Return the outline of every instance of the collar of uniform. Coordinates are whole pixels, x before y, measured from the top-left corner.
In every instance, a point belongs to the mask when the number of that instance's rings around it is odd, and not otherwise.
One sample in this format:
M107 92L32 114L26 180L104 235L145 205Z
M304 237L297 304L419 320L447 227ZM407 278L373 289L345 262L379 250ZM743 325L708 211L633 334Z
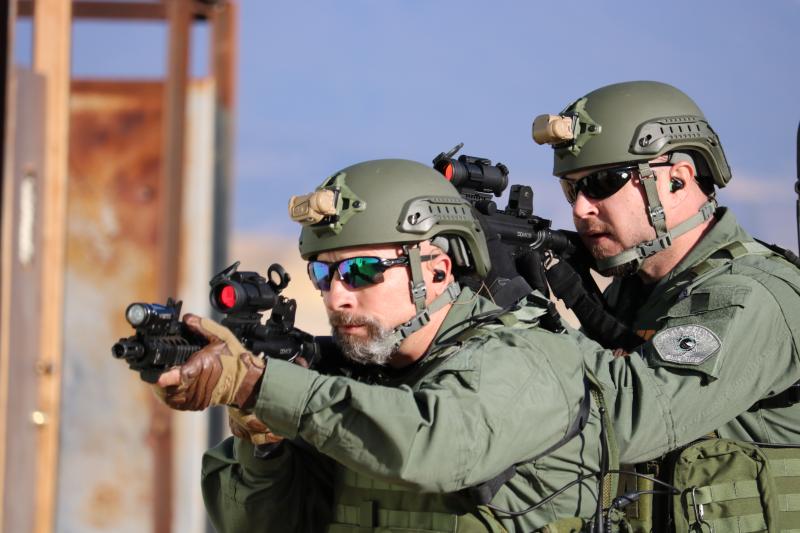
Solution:
M625 298L626 290L631 288L632 281L625 279L614 281L617 285L615 292L617 296L616 302L612 307L621 307L618 312L626 317L629 322L636 323L636 317L647 315L650 308L656 306L667 292L676 291L680 288L681 275L694 266L706 260L716 252L733 242L753 240L737 222L734 215L728 208L720 207L715 213L715 222L709 231L689 252L684 258L670 273L655 284L645 300L637 299L639 303L626 306L621 300Z
M431 364L437 364L448 359L457 349L455 344L446 341L472 326L471 317L479 313L500 309L500 308L487 299L478 295L467 287L462 287L460 294L451 306L433 341L424 356L409 366L398 369L391 369L387 367L381 367L374 370L373 382L384 383L407 383L415 381L421 373L428 372Z
M441 342L452 338L473 325L469 319L473 316L477 314L500 309L499 307L487 299L478 295L473 291L467 287L463 287L460 295L452 305L440 327L428 352L434 353Z
M715 213L715 222L707 234L696 244L676 267L656 285L656 289L666 284L687 270L707 259L718 250L736 241L753 241L752 237L738 224L733 213L727 207L719 207Z

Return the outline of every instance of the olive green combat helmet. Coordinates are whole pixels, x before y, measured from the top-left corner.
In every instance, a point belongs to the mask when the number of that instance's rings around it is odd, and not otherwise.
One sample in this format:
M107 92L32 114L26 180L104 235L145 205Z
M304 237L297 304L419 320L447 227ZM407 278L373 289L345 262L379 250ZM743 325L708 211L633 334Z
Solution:
M483 278L491 267L485 237L470 205L444 177L433 169L417 162L398 159L386 159L359 163L341 170L324 180L313 193L292 197L289 204L289 213L292 219L302 224L299 246L302 259L310 260L321 253L338 249L376 245L395 244L402 247L408 256L411 275L411 299L416 304L417 315L396 329L397 343L427 323L429 315L456 299L460 289L455 282L426 308L426 289L422 275L419 242L429 240L449 254L457 266L474 272Z
M690 155L699 182L724 187L731 180L731 172L718 137L699 108L685 93L670 85L652 81L633 81L605 86L589 93L569 105L558 115L539 115L533 122L533 139L539 144L550 144L554 150L554 175L558 177L589 168L624 164L637 165L648 203L648 217L656 232L656 239L640 243L616 256L598 261L598 267L603 271L629 263L637 270L644 259L670 246L673 239L712 217L716 206L713 194L695 216L668 230L654 180L655 176L647 161L669 153L672 162Z

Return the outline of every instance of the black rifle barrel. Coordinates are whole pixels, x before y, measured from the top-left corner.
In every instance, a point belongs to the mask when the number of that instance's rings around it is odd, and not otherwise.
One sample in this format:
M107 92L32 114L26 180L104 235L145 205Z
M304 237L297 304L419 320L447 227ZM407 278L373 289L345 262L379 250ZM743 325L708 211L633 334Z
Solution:
M521 218L503 213L497 212L490 215L483 216L483 221L486 231L496 235L504 242L517 244L521 249L538 250L549 250L557 254L571 255L576 248L565 232L558 230L553 230L543 226L549 225L549 221L535 217Z

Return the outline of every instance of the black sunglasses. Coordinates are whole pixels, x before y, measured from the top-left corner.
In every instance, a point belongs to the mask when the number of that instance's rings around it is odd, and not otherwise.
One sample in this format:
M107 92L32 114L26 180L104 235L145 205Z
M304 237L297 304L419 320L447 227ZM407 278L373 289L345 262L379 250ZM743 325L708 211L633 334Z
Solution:
M351 289L358 289L379 283L384 280L383 274L387 269L397 266L404 266L409 264L409 256L402 256L395 259L388 259L369 256L365 257L354 257L335 262L309 261L308 266L308 274L315 288L322 291L329 291L335 270L344 284ZM420 257L421 261L427 261L433 259L437 255L424 255Z
M574 204L581 192L588 198L600 200L610 197L621 189L630 179L634 172L638 172L638 164L618 167L600 169L577 180L560 179L560 184L569 203ZM651 168L657 167L672 166L672 162L650 163Z

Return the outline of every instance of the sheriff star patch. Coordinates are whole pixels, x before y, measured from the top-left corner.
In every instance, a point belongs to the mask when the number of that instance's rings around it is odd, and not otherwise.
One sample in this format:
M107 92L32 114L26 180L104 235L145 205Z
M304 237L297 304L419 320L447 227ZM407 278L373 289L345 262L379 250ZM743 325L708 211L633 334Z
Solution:
M698 365L705 361L721 347L721 342L718 336L711 330L701 325L682 325L668 328L656 334L652 339L652 343L658 354L665 361L679 364Z

